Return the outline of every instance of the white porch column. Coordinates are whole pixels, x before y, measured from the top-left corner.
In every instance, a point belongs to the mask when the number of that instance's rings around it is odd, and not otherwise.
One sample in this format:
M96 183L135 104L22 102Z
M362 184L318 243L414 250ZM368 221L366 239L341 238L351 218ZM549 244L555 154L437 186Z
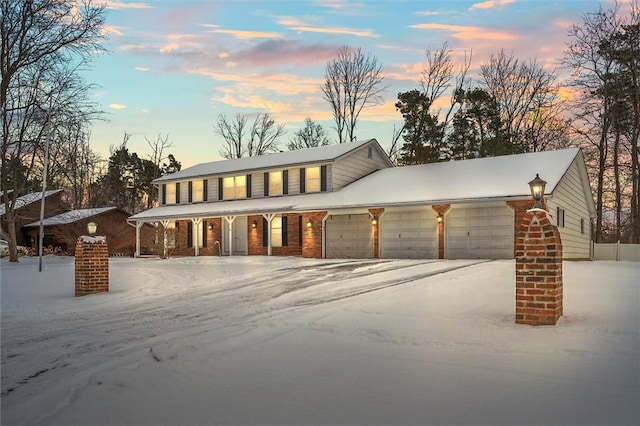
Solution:
M163 257L161 258L166 259L168 256L168 243L167 228L169 224L171 221L167 220L163 220L159 222L162 224L163 228Z
M272 255L271 231L271 223L272 219L277 215L274 213L270 213L268 214L263 214L263 219L264 217L267 222L267 228L265 231L263 228L263 232L267 232L267 255L270 256Z
M199 256L199 246L201 235L201 231L199 227L202 222L202 218L194 218L196 219L192 219L193 227L196 236L194 245L195 249L195 257Z
M141 226L145 223L143 222L136 221L135 225L136 229L136 248L135 257L140 257L140 234Z
M229 229L228 235L229 243L229 256L232 256L233 242L233 222L235 221L236 217L237 216L225 216L225 220L227 221Z

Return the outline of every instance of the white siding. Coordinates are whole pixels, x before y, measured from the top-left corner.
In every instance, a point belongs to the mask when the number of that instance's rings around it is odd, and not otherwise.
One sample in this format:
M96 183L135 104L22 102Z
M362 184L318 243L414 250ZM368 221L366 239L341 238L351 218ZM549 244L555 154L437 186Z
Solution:
M563 249L563 257L566 259L586 259L590 258L590 234L591 230L590 221L590 216L586 197L591 197L590 193L585 194L582 179L579 170L577 160L573 162L555 189L552 197L547 198L547 206L551 215L555 218L558 207L565 210L564 219L564 227L558 227L561 236ZM584 233L581 233L581 219L584 219Z
M368 158L369 146L365 146L340 159L330 167L331 171L328 171L328 191L336 191L350 183L371 173L376 170L388 167L388 163L382 156L378 149L372 148L372 158Z

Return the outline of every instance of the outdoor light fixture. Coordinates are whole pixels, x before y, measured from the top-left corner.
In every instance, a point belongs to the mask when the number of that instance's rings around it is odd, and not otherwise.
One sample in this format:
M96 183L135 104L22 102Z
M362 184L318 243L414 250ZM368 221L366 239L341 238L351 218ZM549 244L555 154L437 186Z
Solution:
M440 213L437 217L437 221L438 223L442 223L443 221L443 217Z
M213 229L213 225L212 224L208 224L208 230L212 230Z
M252 223L252 228L256 228L257 227L257 223L258 222L254 221Z
M94 222L89 222L87 225L87 230L90 236L94 236L96 234L97 228L97 224Z
M306 225L308 229L309 228L312 228L312 223L311 219L309 219Z
M541 201L543 197L545 188L547 182L541 179L537 173L536 176L533 180L528 183L529 184L532 196L535 202L534 204L534 208L538 208L542 209L543 207Z
M374 216L371 221L371 222L374 227L377 223L377 220Z

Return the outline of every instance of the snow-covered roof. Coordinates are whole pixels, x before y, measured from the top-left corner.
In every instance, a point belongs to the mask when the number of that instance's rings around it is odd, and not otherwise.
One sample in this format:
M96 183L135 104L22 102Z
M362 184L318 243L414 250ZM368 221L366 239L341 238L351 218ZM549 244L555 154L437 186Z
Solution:
M269 154L258 156L204 163L199 164L169 175L154 179L155 183L167 181L187 179L196 177L241 172L279 167L325 162L331 162L367 144L379 145L375 139L365 140L341 144L329 145L312 148Z
M547 182L545 194L552 193L580 151L578 147L577 148L493 157L391 168L379 170L345 187L341 190L327 195L322 201L324 208L343 208L365 206L383 206L431 203L431 204L500 199L518 197L530 197L530 189L528 184L537 174ZM317 200L309 199L295 206L302 210L318 208Z
M338 191L290 196L180 205L163 206L145 211L130 217L131 220L157 220L161 219L256 214L279 211L306 211L371 207L470 202L525 198L531 197L528 184L537 174L547 182L545 194L551 195L580 152L579 148L566 149L514 155L389 168L379 170L342 188Z
M106 207L104 208L97 208L73 210L51 217L43 219L43 226L47 227L48 226L64 225L72 223L82 219L102 214L109 211L116 210L118 207ZM27 228L40 227L40 221L36 221L24 226Z
M15 210L21 208L32 203L40 201L42 198L42 192L34 192L22 196L17 198L15 206ZM55 190L50 190L45 192L45 198L60 192L63 190L57 189ZM5 206L3 202L0 206L0 215L5 215Z

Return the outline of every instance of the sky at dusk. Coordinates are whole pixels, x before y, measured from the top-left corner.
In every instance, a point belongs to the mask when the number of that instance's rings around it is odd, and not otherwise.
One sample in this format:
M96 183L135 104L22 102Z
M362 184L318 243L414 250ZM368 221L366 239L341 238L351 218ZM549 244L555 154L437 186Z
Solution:
M581 22L584 14L612 6L610 0L491 0L487 1L351 0L223 0L174 0L122 1L111 0L107 2L106 26L108 54L97 57L86 78L97 85L94 93L100 109L106 111L105 120L93 124L91 146L106 158L111 145L120 145L125 131L132 134L128 147L146 157L150 152L144 137L154 141L159 134L168 135L174 146L168 150L186 167L218 159L224 141L212 130L218 115L270 113L278 123L285 123L287 132L281 140L282 149L308 116L325 127L331 139L336 139L329 104L322 98L325 65L342 45L358 47L374 55L383 66L385 80L384 103L362 112L356 131L358 139L375 138L387 149L394 129L402 125L402 117L394 108L398 93L419 87L420 72L425 68L425 50L437 48L448 41L456 64L462 64L464 56L473 53L469 75L473 78L490 55L503 49L524 60L537 59L550 69L557 68L568 40L567 29L572 24Z

